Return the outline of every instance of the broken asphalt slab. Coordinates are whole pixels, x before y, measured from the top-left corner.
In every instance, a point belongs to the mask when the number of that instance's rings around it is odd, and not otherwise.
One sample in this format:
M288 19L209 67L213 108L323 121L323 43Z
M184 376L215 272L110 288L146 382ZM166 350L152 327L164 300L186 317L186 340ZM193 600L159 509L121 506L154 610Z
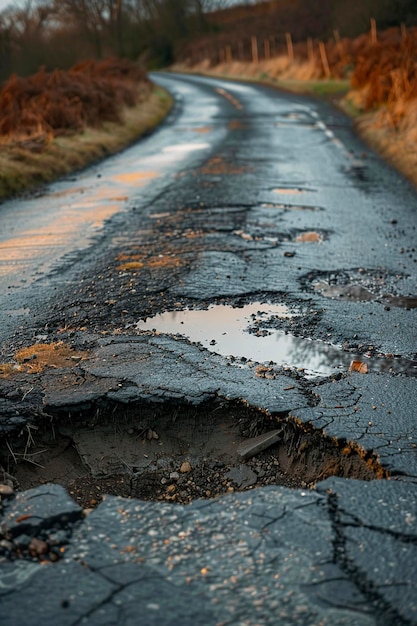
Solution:
M199 500L185 506L127 500L110 496L91 513L72 523L72 530L59 563L39 562L15 555L15 561L2 560L0 579L0 602L3 626L50 624L137 624L156 625L230 623L303 625L403 626L417 623L417 582L414 574L417 540L414 530L417 505L417 486L400 483L347 481L333 478L321 483L316 492L274 487L233 495L210 502ZM46 506L41 525L58 529L62 523L55 516L48 518L49 485L24 493L18 502L10 499L4 503L2 532L19 508L23 513L34 498ZM62 488L55 488L62 491L63 509L67 511L66 494ZM12 521L14 543L19 539Z

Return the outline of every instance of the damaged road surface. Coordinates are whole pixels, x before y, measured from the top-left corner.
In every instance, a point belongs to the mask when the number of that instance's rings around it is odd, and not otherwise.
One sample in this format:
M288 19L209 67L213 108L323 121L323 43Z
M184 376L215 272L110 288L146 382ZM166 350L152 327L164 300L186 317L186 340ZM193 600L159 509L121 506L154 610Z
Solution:
M347 119L328 105L264 87L204 78L159 74L153 78L175 96L175 109L156 133L121 154L54 185L33 197L7 202L0 207L0 337L0 612L3 625L172 625L183 624L408 626L417 623L417 371L416 334L417 272L415 191L356 138Z

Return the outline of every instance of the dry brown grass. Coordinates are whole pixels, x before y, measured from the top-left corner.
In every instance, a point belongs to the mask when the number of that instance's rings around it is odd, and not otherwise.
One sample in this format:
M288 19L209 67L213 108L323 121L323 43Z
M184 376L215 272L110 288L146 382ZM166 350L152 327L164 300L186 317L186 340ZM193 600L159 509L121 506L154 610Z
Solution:
M39 150L33 149L32 145L3 145L0 150L0 199L49 182L57 178L116 152L122 149L156 126L165 117L172 105L172 99L167 93L159 88L154 88L145 101L138 102L135 107L125 107L121 114L121 122L103 122L100 128L88 127L78 133L54 137Z
M43 371L47 368L55 368L53 369L73 367L83 359L87 357L88 353L74 350L69 346L61 342L47 344L36 344L21 349L16 352L13 363L0 364L0 377L7 377L19 373L39 373Z
M151 85L145 73L130 61L118 59L107 59L103 61L86 61L73 67L69 71L57 70L48 73L43 69L31 76L24 78L13 75L0 90L0 142L4 144L31 145L42 145L59 135L81 130L89 126L96 127L107 121L120 122L124 107L131 107L147 97L151 89Z
M118 256L118 261L122 262L117 269L121 271L137 270L142 268L155 269L173 269L181 267L183 263L180 258L172 255L160 255L156 256L136 255L130 255L130 256L122 254Z

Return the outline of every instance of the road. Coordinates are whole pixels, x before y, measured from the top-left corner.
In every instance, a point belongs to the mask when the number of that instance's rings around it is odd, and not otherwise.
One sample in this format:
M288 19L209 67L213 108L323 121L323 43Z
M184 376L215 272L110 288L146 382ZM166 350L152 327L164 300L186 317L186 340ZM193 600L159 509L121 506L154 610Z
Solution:
M24 489L4 499L0 606L8 624L135 624L140 613L144 624L417 624L416 553L417 538L416 311L416 191L356 138L350 120L329 105L260 86L207 78L158 74L153 79L173 93L176 105L166 122L151 136L117 156L51 186L35 196L0 206L0 332L4 377L0 379L1 454L4 468ZM272 429L279 442L243 461L242 446L253 446Z

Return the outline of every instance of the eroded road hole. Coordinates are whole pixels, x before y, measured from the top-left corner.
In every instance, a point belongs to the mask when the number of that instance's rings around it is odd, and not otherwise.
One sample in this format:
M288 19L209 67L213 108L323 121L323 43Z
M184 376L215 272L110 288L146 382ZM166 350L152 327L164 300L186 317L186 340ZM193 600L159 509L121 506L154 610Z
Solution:
M55 414L52 422L49 418L42 428L29 426L17 436L2 443L0 460L5 471L17 480L20 488L27 489L49 481L65 486L72 497L85 507L95 507L106 493L144 499L187 503L196 498L213 498L225 493L274 484L297 488L313 487L316 482L333 475L368 480L387 477L386 471L379 465L375 456L345 441L336 441L310 426L299 423L296 419L281 415L271 415L241 403L219 399L198 406L171 403L122 405L118 404L91 407L88 411Z
M322 272L314 272L308 276L305 282L324 297L354 302L377 301L383 303L388 310L390 306L408 309L417 309L417 295L402 295L397 293L397 283L404 277L400 275L393 275L381 270L372 270L360 268L356 270L342 270L328 273Z

